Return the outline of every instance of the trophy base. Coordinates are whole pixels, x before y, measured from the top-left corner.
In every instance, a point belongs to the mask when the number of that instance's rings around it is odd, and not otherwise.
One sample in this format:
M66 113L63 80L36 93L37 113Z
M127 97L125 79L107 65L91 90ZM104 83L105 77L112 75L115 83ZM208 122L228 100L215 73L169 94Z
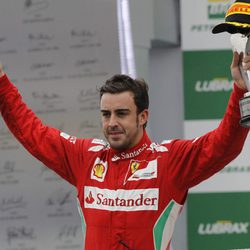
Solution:
M240 125L243 127L250 128L250 115L247 117L245 117L240 120Z
M243 98L239 100L241 116L240 125L243 127L250 128L250 92L246 92L248 93L245 93Z

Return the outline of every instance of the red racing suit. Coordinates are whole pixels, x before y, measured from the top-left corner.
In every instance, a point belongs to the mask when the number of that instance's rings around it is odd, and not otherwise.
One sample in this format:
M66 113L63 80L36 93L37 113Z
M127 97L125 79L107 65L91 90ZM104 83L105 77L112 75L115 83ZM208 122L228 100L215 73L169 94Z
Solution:
M170 243L176 220L186 199L188 189L211 176L220 170L240 153L249 130L239 125L240 114L238 103L244 92L235 85L224 117L218 128L194 140L170 140L164 141L160 144L152 143L145 132L139 144L134 147L122 152L113 150L106 142L98 139L79 139L51 127L45 126L29 108L24 104L18 90L12 85L5 74L0 80L0 110L5 121L10 130L30 153L77 188L80 212L85 233L85 250L124 250L133 249L137 250L170 249Z

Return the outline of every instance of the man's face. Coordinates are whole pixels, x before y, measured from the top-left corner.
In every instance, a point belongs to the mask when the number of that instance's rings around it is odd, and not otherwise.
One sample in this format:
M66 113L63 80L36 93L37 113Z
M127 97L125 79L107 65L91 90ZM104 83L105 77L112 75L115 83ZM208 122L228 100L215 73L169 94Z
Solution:
M137 108L134 101L134 97L132 92L127 91L122 93L114 94L106 93L102 96L100 104L101 110L102 122L102 126L104 135L110 144L112 148L118 150L122 150L133 147L139 142L143 135L143 125L147 121L148 115L148 110L144 110L139 114L137 114Z

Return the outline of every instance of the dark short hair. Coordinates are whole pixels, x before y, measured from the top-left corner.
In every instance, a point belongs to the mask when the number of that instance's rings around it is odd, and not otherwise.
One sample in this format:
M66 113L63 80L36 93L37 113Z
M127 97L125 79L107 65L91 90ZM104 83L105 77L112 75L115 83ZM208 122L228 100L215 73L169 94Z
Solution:
M102 95L106 93L114 94L121 93L127 91L129 91L133 93L134 97L134 101L137 108L137 114L141 113L143 110L148 109L149 105L148 85L147 84L144 79L140 78L136 79L134 79L127 75L123 74L117 74L106 80L105 84L101 86L99 90L100 92L100 100L102 96Z
M144 109L148 109L149 105L148 86L146 82L142 78L136 79L134 79L127 75L121 74L116 74L107 80L103 86L101 86L100 91L100 99L104 93L109 93L114 94L121 93L127 91L131 91L134 95L134 99L137 110L138 113L142 112Z

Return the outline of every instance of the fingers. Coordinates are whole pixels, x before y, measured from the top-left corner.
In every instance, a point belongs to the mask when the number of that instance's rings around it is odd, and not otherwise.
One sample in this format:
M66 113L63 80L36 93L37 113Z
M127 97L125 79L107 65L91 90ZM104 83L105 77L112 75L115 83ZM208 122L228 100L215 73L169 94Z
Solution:
M233 57L232 61L231 68L233 68L237 67L242 64L243 59L243 55L244 56L242 52L240 54L236 51L233 52ZM249 61L250 63L250 58Z
M232 68L238 67L238 66L242 65L243 69L247 71L248 70L250 70L250 52L249 52L244 56L243 52L242 51L239 55L238 52L234 51L233 56L231 67Z
M248 51L247 55L244 56L243 61L243 69L246 70L250 70L250 54Z
M244 56L244 53L242 51L239 56L239 60L238 65L242 65L243 60Z

